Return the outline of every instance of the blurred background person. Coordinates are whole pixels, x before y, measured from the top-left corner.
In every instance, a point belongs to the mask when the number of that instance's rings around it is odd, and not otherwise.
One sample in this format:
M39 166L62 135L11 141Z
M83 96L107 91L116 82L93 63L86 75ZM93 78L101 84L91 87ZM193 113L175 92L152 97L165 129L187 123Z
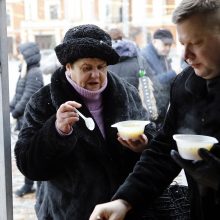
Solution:
M18 49L19 53L18 57L20 61L19 69L20 75L17 82L14 96L10 103L10 107L11 117L16 120L16 124L14 129L19 132L22 127L23 123L23 116L27 102L28 102L32 95L44 85L42 73L40 69L40 61L41 57L39 48L37 44L33 42L29 42L20 44ZM24 180L24 185L14 193L18 196L21 197L28 193L32 193L36 190L33 187L34 183L35 182L25 177Z
M125 36L123 32L120 28L112 28L108 30L108 33L111 37L112 41L116 41L117 42L119 40L121 40L125 38Z
M46 56L42 59L41 60L40 67L42 71L43 74L48 75L52 75L58 67L62 66L61 65L58 60L56 56L55 52L51 52L50 54Z
M50 83L51 75L55 72L57 68L61 66L61 65L57 58L56 54L54 50L52 50L49 54L41 57L40 67L44 77L44 83L45 85L49 83Z
M110 35L112 39L112 46L120 57L119 62L113 65L108 65L108 70L125 80L132 85L138 90L142 100L142 103L149 113L149 119L153 122L156 117L158 116L157 111L156 101L154 95L154 86L148 75L152 75L152 71L143 57L140 53L140 51L135 42L131 40L125 39L123 33L120 29L114 28L109 30ZM142 81L141 77L145 77ZM144 75L140 74L144 73Z
M127 81L138 89L139 85L139 72L140 68L138 58L138 49L136 45L133 41L126 39L114 41L113 42L112 46L118 54L120 56L119 61L117 64L111 65L108 66L108 70L112 71L115 74L119 76ZM147 67L147 63L145 61L145 69L147 73L151 70Z
M176 75L176 72L172 68L171 63L171 59L168 58L173 42L173 35L169 30L165 29L159 29L154 32L152 41L145 47L141 51L141 53L145 59L147 63L152 70L151 80L158 86L155 88L154 92L156 100L158 112L158 117L156 123L159 130L164 120L165 116L169 103L170 96L169 95L171 82L172 82Z

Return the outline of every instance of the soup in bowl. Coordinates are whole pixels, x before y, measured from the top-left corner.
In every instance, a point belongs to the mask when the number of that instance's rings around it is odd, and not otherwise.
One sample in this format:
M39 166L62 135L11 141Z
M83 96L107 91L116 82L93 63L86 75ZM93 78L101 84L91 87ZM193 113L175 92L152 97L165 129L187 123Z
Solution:
M216 138L209 136L202 135L184 134L175 134L174 136L173 134L173 139L176 141L178 150L180 155L183 159L194 160L201 160L201 158L198 154L198 149L200 148L204 148L208 150L210 150L215 143L218 143L218 141Z
M134 120L129 120L127 121L122 121L114 124L110 127L114 127L118 129L118 132L121 138L122 137L124 139L137 139L140 135L144 133L145 126L150 123L150 121Z

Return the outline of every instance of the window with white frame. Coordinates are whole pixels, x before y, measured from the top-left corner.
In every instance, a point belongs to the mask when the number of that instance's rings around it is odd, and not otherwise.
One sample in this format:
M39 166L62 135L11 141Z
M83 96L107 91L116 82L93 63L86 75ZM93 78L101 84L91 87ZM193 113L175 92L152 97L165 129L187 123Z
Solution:
M58 8L59 8L57 4L53 4L55 5L50 5L49 8L49 17L51 20L58 19Z
M38 1L36 0L24 0L25 14L25 19L30 21L33 20L37 20L38 16Z
M47 19L51 20L55 20L60 18L60 1L56 0L48 0L46 1L45 2L45 14Z

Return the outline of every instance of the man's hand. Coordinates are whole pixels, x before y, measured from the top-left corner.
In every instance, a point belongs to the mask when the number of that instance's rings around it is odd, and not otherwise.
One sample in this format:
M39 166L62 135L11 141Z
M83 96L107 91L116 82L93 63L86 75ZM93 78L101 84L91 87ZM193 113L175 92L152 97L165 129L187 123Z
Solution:
M96 206L89 219L90 220L124 220L125 217L127 212L131 209L131 206L125 201L120 199L107 203L101 204Z
M198 152L202 160L196 161L186 160L181 158L179 154L179 153L174 150L171 151L171 156L175 161L178 165L185 169L186 172L193 177L196 182L207 187L210 187L216 190L218 190L220 185L220 159L218 158L213 154L207 150L203 148L200 148Z
M78 103L74 101L68 101L61 105L57 111L56 116L56 128L60 130L62 132L68 134L71 130L73 125L79 120L79 116L78 115L74 110L77 108L81 107L81 104Z
M135 152L140 153L145 149L148 143L148 139L145 134L140 135L137 139L126 139L126 140L119 136L118 137L118 141L124 146Z

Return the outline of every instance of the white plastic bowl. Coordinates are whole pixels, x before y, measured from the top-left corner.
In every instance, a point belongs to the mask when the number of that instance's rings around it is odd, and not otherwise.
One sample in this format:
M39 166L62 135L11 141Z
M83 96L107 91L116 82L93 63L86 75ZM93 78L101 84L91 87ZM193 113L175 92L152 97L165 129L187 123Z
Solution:
M144 129L146 125L150 123L150 121L132 120L129 120L127 121L118 122L118 123L112 125L111 127L116 127L118 130L120 136L124 139L137 139L140 135L144 133Z
M216 138L209 136L201 135L183 134L175 134L174 136L173 134L173 139L176 141L179 153L182 158L190 160L201 160L201 158L198 154L198 149L200 148L204 148L208 150L209 150L212 148L213 144L218 143L218 141Z

